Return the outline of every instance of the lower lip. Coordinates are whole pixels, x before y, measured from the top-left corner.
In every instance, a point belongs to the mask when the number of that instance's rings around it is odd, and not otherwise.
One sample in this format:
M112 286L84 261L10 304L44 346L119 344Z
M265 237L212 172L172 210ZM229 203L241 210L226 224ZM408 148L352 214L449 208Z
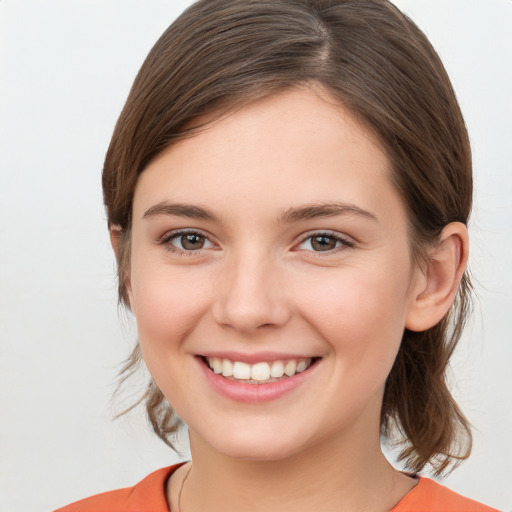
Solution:
M198 358L199 363L209 384L220 394L230 399L240 402L253 404L267 402L277 399L299 387L313 374L315 369L318 366L319 360L303 372L290 377L264 384L250 384L238 381L229 380L213 372L207 365L202 358Z

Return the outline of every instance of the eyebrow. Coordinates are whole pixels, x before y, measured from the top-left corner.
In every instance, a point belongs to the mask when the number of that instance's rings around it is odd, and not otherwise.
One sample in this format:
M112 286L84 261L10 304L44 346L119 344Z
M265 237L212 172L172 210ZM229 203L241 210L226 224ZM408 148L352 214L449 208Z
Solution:
M364 217L374 221L378 221L377 217L372 213L353 204L341 202L334 202L330 203L324 203L307 205L289 209L283 212L278 221L281 223L290 223L318 218L342 215L355 215Z
M206 208L194 205L179 203L170 203L166 201L163 201L151 207L144 213L143 218L145 219L160 215L171 215L213 221L218 221L217 217L210 211Z
M330 203L311 204L299 207L293 207L283 212L278 218L278 223L290 223L318 218L329 217L341 215L358 215L372 220L377 221L377 217L372 213L357 206L351 203L334 202ZM171 203L164 201L149 208L143 215L144 219L160 215L171 215L217 222L219 221L218 217L212 212L206 208L195 205L180 203Z

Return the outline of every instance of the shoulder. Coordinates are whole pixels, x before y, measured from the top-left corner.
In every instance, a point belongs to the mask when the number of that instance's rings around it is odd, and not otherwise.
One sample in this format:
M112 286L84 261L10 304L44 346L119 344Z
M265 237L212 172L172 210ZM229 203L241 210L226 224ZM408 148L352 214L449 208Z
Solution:
M466 498L442 485L428 478L421 477L417 485L393 508L391 512L498 512L497 509L492 508L470 499Z
M142 510L147 510L153 512L169 512L166 497L165 488L168 477L182 464L180 464L169 467L163 468L152 473L139 482L135 486L116 490L103 493L92 496L58 509L54 512L138 512Z

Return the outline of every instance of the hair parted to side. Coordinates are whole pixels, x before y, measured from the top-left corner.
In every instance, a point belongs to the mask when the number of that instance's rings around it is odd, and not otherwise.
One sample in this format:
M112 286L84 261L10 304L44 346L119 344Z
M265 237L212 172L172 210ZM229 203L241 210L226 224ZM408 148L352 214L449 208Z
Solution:
M297 85L319 84L380 138L391 164L393 181L403 199L409 214L412 255L418 263L425 261L427 247L435 245L444 226L453 221L468 223L472 197L471 151L465 124L445 68L426 37L411 20L386 0L202 0L192 5L167 29L150 52L138 74L116 126L106 157L103 173L103 190L109 225L120 229L118 264L120 300L129 306L124 277L129 266L132 200L138 176L155 156L169 145L195 132L185 126L200 115L218 116L260 98ZM401 459L415 472L430 464L437 475L448 470L470 455L471 427L451 395L445 378L449 360L459 339L470 307L471 284L466 272L463 277L455 303L442 322L424 332L405 331L399 352L386 384L381 419L383 436L402 443ZM143 398L155 432L168 444L180 422L155 384L151 381ZM138 344L124 368L124 376L133 372L141 358Z

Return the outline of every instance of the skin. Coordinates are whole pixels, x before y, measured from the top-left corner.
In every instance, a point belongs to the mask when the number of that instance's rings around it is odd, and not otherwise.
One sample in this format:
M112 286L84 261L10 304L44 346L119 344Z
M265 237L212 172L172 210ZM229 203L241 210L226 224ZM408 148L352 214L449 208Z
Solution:
M388 160L377 139L319 88L298 88L260 100L211 124L199 134L165 149L143 172L135 190L128 290L145 362L156 383L189 428L193 466L181 498L181 510L244 510L249 502L253 511L339 510L341 502L344 510L390 510L417 482L393 469L381 453L379 420L385 381L398 351L404 327L420 330L435 324L448 310L467 259L467 233L461 224L448 225L428 268L418 268L411 259L407 212L391 181ZM206 380L199 356L223 350L240 354L283 353L319 359L300 385L279 398L261 403L242 403L219 394ZM186 467L175 473L168 484L168 499L174 511ZM289 213L333 203L345 205L338 213L315 210L313 218ZM183 246L183 229L199 234L195 244ZM312 236L321 233L329 248L312 244ZM197 208L208 210L210 218L197 218ZM168 208L170 204L190 205L186 209Z

